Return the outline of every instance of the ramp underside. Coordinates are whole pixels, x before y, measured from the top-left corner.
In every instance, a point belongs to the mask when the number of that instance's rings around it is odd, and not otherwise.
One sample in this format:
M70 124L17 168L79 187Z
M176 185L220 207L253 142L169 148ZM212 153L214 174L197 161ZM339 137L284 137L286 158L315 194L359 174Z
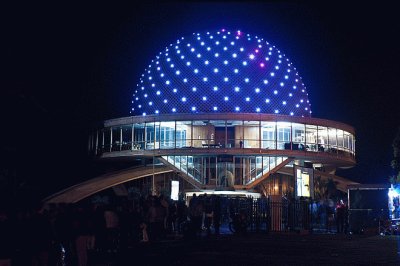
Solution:
M174 170L166 166L158 166L154 167L150 166L144 166L142 167L132 168L125 170L108 174L103 175L99 177L89 180L68 188L49 197L44 200L45 203L75 203L81 200L98 192L117 185L133 180L142 178L147 176L156 175L172 172Z
M293 160L293 158L287 158L281 162L273 167L274 168L269 169L269 171L263 174L262 177L261 177L250 183L244 188L248 189L252 189L253 188L262 182L266 179L272 174L277 172L279 170L285 166Z
M202 184L198 181L196 180L192 177L188 175L187 171L185 171L177 167L177 166L166 159L162 157L157 158L164 164L170 166L168 167L172 168L181 174L181 176L184 180L190 184L196 189L200 190L202 186Z

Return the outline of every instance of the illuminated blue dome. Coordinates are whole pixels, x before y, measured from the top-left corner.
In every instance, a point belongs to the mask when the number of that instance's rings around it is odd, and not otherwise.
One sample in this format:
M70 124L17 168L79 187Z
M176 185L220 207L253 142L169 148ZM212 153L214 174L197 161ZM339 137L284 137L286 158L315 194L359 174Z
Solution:
M137 115L146 115L180 113L268 113L310 117L312 112L305 87L293 64L274 46L270 44L262 38L239 31L230 31L223 29L218 31L197 33L187 37L183 37L171 44L154 59L142 75L133 94L132 107L131 113Z

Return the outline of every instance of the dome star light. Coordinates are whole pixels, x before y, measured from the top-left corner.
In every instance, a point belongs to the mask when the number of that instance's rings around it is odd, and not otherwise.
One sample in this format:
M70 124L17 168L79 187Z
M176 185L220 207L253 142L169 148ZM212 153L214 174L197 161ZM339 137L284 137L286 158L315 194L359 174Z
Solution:
M132 99L131 113L138 115L178 113L207 113L211 111L221 113L239 112L246 113L265 113L306 117L310 117L312 112L306 89L296 69L286 56L274 46L260 37L237 30L231 31L226 29L222 30L195 33L189 36L184 37L169 45L152 60L139 79L139 84Z

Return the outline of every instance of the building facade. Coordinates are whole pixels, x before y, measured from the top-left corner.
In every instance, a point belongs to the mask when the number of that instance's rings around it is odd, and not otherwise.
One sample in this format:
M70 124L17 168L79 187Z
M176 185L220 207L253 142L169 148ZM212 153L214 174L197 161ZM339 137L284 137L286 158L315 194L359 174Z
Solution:
M90 135L88 145L90 154L102 160L125 160L134 159L153 162L147 176L143 173L150 167L147 163L126 173L125 182L150 177L152 193L160 192L160 187L169 187L172 180L180 180L180 193L222 193L258 193L262 195L285 195L314 197L314 175L333 178L339 183L339 189L345 190L349 181L335 175L336 168L348 168L355 165L355 129L349 125L325 119L312 118L311 106L306 88L297 70L284 53L261 37L240 31L220 30L196 33L176 40L155 56L143 73L132 93L131 116L107 120L102 127ZM108 176L109 182L103 188L122 183Z

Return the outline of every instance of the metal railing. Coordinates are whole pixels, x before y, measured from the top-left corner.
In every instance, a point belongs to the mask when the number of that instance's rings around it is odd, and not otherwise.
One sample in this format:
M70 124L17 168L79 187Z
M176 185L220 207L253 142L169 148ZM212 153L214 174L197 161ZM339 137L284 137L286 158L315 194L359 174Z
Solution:
M273 200L269 198L260 198L256 199L250 198L245 198L235 197L237 198L221 197L222 218L221 216L222 226L227 226L235 214L240 213L244 214L247 220L247 230L255 232L284 232L308 230L318 227L325 227L325 223L317 225L317 220L313 218L310 199L297 199L289 200L285 198L281 200Z

